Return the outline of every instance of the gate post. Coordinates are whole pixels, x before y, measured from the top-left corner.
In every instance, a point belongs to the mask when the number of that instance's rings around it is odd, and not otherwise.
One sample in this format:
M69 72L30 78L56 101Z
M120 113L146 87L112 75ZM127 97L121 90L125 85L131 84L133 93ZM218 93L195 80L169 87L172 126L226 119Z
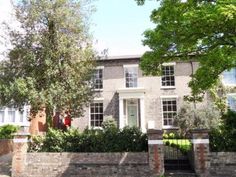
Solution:
M22 177L25 175L23 174L26 162L26 157L28 146L28 137L29 133L26 133L23 132L15 134L13 141L13 150L12 167L12 177Z
M192 151L193 157L194 169L197 175L201 177L207 177L208 175L208 169L210 164L209 159L209 130L203 129L199 129L195 130L191 130L190 132L192 137L192 145L193 143Z
M151 129L150 128L147 132L148 138L148 149L149 165L150 169L154 172L155 175L163 175L164 173L164 157L163 140L163 130Z

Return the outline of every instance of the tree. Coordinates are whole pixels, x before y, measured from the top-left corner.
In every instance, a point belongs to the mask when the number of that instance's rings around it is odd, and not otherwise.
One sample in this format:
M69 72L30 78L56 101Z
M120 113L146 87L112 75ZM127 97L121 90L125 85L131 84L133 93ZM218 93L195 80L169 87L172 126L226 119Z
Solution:
M31 105L31 112L35 114L42 106L46 108L46 113L48 117L53 116L53 110L61 111L66 109L78 116L82 114L84 105L88 104L92 96L90 80L94 64L94 52L92 49L90 36L88 32L88 24L86 20L87 17L83 2L70 0L29 0L16 1L15 7L16 18L20 25L18 29L8 29L12 48L9 53L9 58L1 62L0 69L0 104L3 106L15 106L19 107L23 105Z
M161 73L161 64L164 62L176 61L180 60L185 61L199 61L199 69L192 75L192 79L189 84L192 89L192 95L200 95L217 83L220 74L224 71L236 67L236 4L235 0L160 0L160 7L152 11L151 18L152 22L156 24L156 28L145 31L144 36L143 44L149 46L150 51L145 52L141 59L141 67L147 75L148 74L157 75ZM136 0L139 5L144 4L145 0Z

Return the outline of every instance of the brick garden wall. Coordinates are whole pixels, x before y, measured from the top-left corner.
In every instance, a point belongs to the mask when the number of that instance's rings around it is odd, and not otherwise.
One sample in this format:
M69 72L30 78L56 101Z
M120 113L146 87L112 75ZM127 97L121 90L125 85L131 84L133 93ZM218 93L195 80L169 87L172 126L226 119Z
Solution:
M102 177L107 176L112 177L141 176L143 177L150 176L150 169L148 165L148 153L27 153L25 171L23 175L29 177L74 177L78 176L83 177Z
M209 170L210 176L215 177L236 177L236 152L211 152L210 155L210 168Z
M4 139L0 139L0 156L5 155L9 153L13 152L13 144L12 140Z

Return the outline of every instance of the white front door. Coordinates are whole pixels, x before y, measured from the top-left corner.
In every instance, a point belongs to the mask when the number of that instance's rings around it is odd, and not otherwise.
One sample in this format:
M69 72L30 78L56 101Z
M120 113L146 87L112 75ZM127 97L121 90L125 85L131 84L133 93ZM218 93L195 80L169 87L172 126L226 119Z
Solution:
M138 127L138 101L137 99L133 99L131 100L127 100L127 117L128 121L127 119L128 123L127 121L129 127L134 127L132 126Z

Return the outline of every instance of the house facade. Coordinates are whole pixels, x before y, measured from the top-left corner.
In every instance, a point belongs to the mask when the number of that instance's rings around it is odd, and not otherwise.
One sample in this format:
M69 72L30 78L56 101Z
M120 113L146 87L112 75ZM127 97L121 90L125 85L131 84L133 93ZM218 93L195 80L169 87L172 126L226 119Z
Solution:
M30 109L29 106L23 106L23 107L19 109L20 108L10 107L4 107L0 108L0 126L8 124L16 125L21 127L25 127L26 128L30 126L30 123L28 119L28 114Z
M184 62L164 63L162 67L163 75L161 76L145 76L139 67L140 57L142 56L120 56L116 57L110 57L98 60L98 62L96 71L94 75L95 90L94 101L89 105L91 106L85 108L84 116L82 117L73 119L72 124L73 127L77 127L81 130L85 129L86 127L91 128L101 127L102 122L108 118L114 118L119 128L122 128L126 126L135 126L140 128L144 132L146 132L147 128L151 128L166 129L175 127L173 119L179 109L183 103L184 96L189 95L191 90L188 86L188 82L191 80L190 75L195 72L198 65L198 62Z

